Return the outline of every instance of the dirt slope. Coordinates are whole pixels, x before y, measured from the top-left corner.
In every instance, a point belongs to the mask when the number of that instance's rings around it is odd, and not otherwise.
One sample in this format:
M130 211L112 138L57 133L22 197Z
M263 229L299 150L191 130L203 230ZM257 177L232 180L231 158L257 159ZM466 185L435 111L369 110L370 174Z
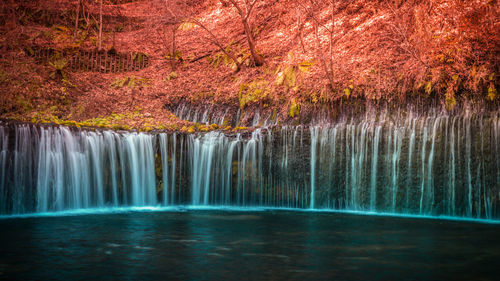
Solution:
M410 102L431 100L449 110L464 102L485 104L498 108L498 87L500 32L498 1L421 0L417 1L322 1L289 0L275 1L258 1L249 19L258 49L266 63L259 67L252 66L246 37L236 9L227 1L167 1L163 0L135 1L104 1L103 48L120 52L147 53L152 63L143 70L123 73L65 72L65 78L54 77L54 67L47 63L38 64L26 51L26 46L42 46L61 49L69 47L91 50L96 48L99 6L92 1L84 6L85 16L80 21L77 37L73 38L76 1L55 1L41 0L36 2L28 1L10 1L1 7L5 17L1 27L0 90L2 94L0 113L2 117L29 120L87 120L87 125L120 126L124 128L150 128L187 129L194 124L179 121L169 110L180 103L213 105L217 108L245 109L272 112L282 120L299 118L318 107L369 101L375 104L389 101L403 106ZM213 37L198 25L181 23L188 19L195 19L204 25L225 49L243 62L243 68L235 73L234 64L214 43ZM172 30L176 35L176 69L172 69Z

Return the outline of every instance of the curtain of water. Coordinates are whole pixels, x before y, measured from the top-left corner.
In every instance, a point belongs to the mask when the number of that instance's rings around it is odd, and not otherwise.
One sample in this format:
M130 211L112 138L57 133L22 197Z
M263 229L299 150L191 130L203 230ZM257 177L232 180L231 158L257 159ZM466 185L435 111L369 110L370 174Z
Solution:
M495 218L500 218L500 120L498 114L478 115L467 113L455 116L435 115L418 116L411 113L403 117L395 118L385 114L312 127L298 126L275 127L271 130L258 129L250 134L227 136L219 132L196 135L99 132L71 129L64 127L35 127L31 125L0 125L0 213L16 213L56 211L68 209L122 206L191 205L207 205L266 206L296 208L323 208L416 214Z
M8 190L6 186L7 166L8 144L9 144L8 139L8 128L4 127L0 127L0 213L6 213L8 210L8 205L9 199Z

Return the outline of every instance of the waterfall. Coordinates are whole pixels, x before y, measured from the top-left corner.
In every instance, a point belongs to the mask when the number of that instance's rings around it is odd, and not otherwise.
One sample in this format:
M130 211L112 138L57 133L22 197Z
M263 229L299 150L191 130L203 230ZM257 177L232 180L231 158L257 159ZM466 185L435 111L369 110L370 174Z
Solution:
M169 166L169 156L170 156L168 152L168 135L164 133L163 133L159 135L160 144L160 148L162 164L162 183L163 203L166 204L172 202L173 198L169 198L171 197L169 187L170 183L171 184L169 180L170 178L170 172L168 168Z
M310 193L310 208L314 209L315 207L315 183L316 161L316 156L317 146L318 136L320 128L319 126L315 126L310 128L311 139L310 168L310 186L311 184Z
M191 159L192 183L192 205L199 205L201 204L206 205L209 203L209 199L212 175L213 173L212 166L217 164L213 162L218 159L214 158L214 156L218 147L223 146L224 138L221 137L220 133L215 132L211 132L200 138L191 135L190 146L193 156Z
M95 207L117 206L129 203L138 206L152 205L156 204L156 188L154 142L154 136L143 134L131 134L121 135L111 132L102 132L72 131L66 127L54 127L40 128L40 136L37 137L38 131L33 127L23 125L15 128L16 133L14 150L11 156L14 160L12 177L2 175L2 199L11 203L2 203L2 208L10 207L10 213L22 213L33 209L42 212ZM9 153L3 148L1 162L3 174L10 172L5 163ZM3 139L2 148L8 145L5 135L5 128L2 128ZM11 189L6 192L5 181L10 181ZM33 190L36 195L36 200L30 200ZM32 148L34 142L38 144L36 149ZM32 168L36 164L36 171Z
M7 205L9 201L9 197L8 192L6 185L7 166L8 142L8 133L7 135L8 128L4 127L0 127L0 213L6 213L8 209Z
M32 199L32 192L33 180L30 176L33 170L34 162L33 156L35 152L33 142L36 138L36 134L32 137L30 127L22 124L15 132L14 163L14 184L16 188L12 190L12 213L22 213L26 212L27 203Z
M382 129L381 125L377 126L375 130L375 134L373 142L372 156L371 161L372 162L371 169L370 193L370 210L373 211L376 209L376 200L377 194L376 190L377 180L377 168L378 160L379 152L378 154L380 138L381 127Z
M126 206L158 206L187 205L305 208L363 211L437 216L441 215L462 217L500 219L500 121L498 112L480 115L465 111L458 116L439 113L391 115L387 113L367 114L359 118L344 118L334 123L311 126L280 126L256 129L251 132L229 135L219 132L200 134L161 133L155 134L127 132L94 131L63 127L0 123L0 214L62 211L70 209L103 208Z

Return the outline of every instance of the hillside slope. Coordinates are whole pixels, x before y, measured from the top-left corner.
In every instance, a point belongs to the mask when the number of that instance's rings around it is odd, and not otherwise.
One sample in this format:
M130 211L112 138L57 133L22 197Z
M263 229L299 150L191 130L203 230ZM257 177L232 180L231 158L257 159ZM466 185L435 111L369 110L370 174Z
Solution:
M230 1L168 1L160 0L138 1L116 0L103 1L103 48L114 52L147 54L150 60L148 67L138 71L115 73L79 72L63 69L64 77L54 76L56 57L51 63L37 63L25 49L32 46L60 49L69 48L92 50L97 47L99 4L85 2L76 34L74 24L78 1L53 1L41 0L37 2L25 1L11 1L2 7L5 20L1 24L0 88L2 95L0 112L2 117L36 121L87 120L85 124L134 128L187 129L191 124L181 121L173 113L179 104L195 107L210 105L216 110L228 110L235 116L239 108L253 113L258 110L281 120L306 120L302 117L321 107L334 108L357 103L388 103L405 106L409 103L432 103L452 111L464 103L480 104L499 109L498 88L500 32L499 10L497 1L424 0L420 1L307 1L301 0L257 1L249 19L257 50L264 60L263 66L254 66L240 16ZM235 72L235 63L230 57L236 58L243 68ZM175 55L171 48L175 31Z

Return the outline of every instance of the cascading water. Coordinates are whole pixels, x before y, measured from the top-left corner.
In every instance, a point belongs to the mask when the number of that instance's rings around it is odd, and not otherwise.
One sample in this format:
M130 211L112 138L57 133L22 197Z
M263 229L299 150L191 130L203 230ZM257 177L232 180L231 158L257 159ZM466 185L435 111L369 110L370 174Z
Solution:
M124 133L77 130L64 127L36 127L32 125L0 125L0 213L5 214L56 211L70 209L126 206L189 205L275 207L298 208L321 208L424 215L436 215L496 219L500 219L500 121L498 113L477 116L467 112L461 115L432 114L420 116L411 113L395 118L389 114L367 115L361 120L348 119L320 126L283 126L230 136L215 131L203 135Z

